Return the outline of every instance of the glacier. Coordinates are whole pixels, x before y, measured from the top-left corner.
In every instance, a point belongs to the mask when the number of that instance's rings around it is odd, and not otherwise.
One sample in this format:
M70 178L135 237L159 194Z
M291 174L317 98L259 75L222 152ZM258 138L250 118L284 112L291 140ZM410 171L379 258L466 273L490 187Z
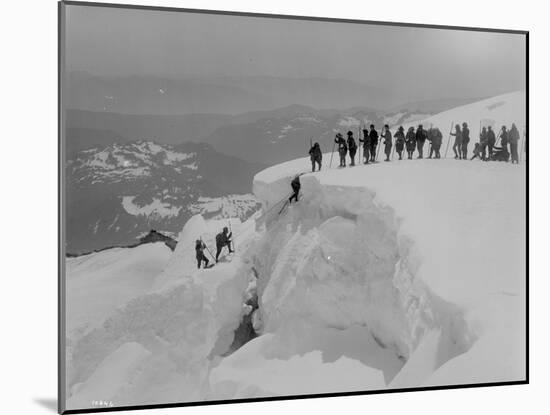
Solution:
M91 399L111 400L115 406L330 393L524 380L526 373L526 166L494 162L442 160L406 160L344 169L326 168L331 154L324 154L324 170L310 174L308 158L294 160L265 169L254 177L253 192L263 208L243 223L239 218L206 220L200 215L193 216L183 227L173 254L161 244L140 245L138 254L131 250L106 251L68 260L68 298L80 292L71 305L71 329L68 333L67 378L68 409L89 408ZM213 252L215 235L223 226L231 226L235 236L236 254L224 254L213 269L196 269L194 241L201 237ZM290 179L301 173L301 199L279 215L282 202L290 195ZM508 112L498 97L475 107L481 112ZM456 112L431 121L445 123L462 115ZM82 289L99 293L90 298ZM131 288L123 297L123 284ZM142 272L132 280L137 266Z

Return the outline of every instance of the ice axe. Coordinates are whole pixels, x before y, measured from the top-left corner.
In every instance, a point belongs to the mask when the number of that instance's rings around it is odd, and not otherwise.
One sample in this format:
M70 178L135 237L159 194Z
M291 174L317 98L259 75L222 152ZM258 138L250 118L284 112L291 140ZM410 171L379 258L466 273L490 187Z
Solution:
M452 130L454 122L454 121L455 120L451 121L451 125L449 134L448 141L445 152L445 158L447 158L447 155L450 142L451 138Z
M236 251L235 240L235 235L234 237L232 230L231 221L232 220L228 219L229 231L230 229L231 237L231 242L233 246L233 250Z

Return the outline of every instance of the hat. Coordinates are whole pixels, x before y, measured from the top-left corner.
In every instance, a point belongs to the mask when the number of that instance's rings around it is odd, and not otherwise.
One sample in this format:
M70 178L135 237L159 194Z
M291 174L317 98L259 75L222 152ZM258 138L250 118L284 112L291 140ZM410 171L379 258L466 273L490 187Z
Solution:
M352 131L348 131L347 134L349 136L353 135L353 132Z

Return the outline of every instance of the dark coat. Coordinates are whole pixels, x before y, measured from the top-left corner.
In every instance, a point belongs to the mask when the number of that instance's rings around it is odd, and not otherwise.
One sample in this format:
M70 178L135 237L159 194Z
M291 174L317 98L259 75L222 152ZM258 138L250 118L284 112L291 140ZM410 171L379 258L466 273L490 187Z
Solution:
M488 137L487 130L482 130L480 134L480 143L482 146L486 146L488 143Z
M405 140L405 136L403 131L402 130L398 130L394 135L395 139L395 147L397 151L402 151L404 148Z
M357 146L355 140L352 136L349 136L347 140L347 145L350 152L351 153L355 153L357 149Z
M338 145L338 150L341 156L347 154L347 147L346 142L343 137L338 137L340 138L335 138L335 143L339 144Z
M379 138L378 132L374 129L373 129L369 131L369 135L370 145L374 145L374 146L378 144L378 136Z
M519 132L516 127L512 127L509 132L508 137L508 138L510 145L517 145L518 142L520 138L519 133Z
M459 127L458 129L455 129L455 132L450 134L451 136L455 136L455 140L454 144L457 145L455 144L461 145L462 143L462 132Z
M388 129L387 133L385 130L381 135L381 139L382 137L384 140L383 144L385 145L385 149L386 153L389 149L391 152L392 142L392 136L390 131Z
M196 249L196 258L198 259L202 259L204 256L204 251L206 247L204 243L202 241L198 241L197 243L196 241L195 251Z
M442 135L441 131L437 128L434 128L429 130L428 138L431 142L432 146L432 148L436 149L440 149L442 142Z
M310 156L312 161L321 161L322 159L322 153L319 145L314 145L309 151Z
M411 130L407 132L405 140L407 151L414 151L416 147L416 135L414 131L415 130Z
M420 128L418 128L416 132L416 141L422 143L427 139L427 134L425 130Z
M369 132L366 128L362 130L364 138L363 139L359 138L359 141L362 142L364 147L369 147L370 145L370 139Z
M232 234L231 232L227 233L223 232L220 232L220 233L216 235L216 243L217 247L224 246L230 243Z
M299 177L297 175L291 182L291 186L294 191L298 191L301 187L301 185Z
M468 144L470 140L470 131L468 127L463 127L462 132L462 144Z
M505 147L508 145L509 141L508 131L504 130L502 131L501 129L501 144L504 148Z

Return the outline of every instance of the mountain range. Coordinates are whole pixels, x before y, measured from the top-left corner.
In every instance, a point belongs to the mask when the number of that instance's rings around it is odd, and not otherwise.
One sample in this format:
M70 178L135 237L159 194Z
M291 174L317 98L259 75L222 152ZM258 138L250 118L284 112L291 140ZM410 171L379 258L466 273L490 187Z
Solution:
M324 151L329 151L335 132L341 131L344 135L348 130L352 130L357 138L359 126L374 123L378 130L385 122L392 126L424 118L435 113L406 110L383 112L361 107L357 107L346 110L320 110L300 105L293 105L269 111L255 111L233 116L214 114L192 114L179 116L133 115L70 110L66 111L66 133L67 153L72 157L76 151L117 142L122 143L137 139L177 145L186 142L198 142L210 144L216 151L256 163L269 164L280 162L306 154L309 149L309 141L319 141Z
M250 163L218 153L207 144L186 143L176 146L155 143L151 141L134 141L77 151L66 161L66 198L67 226L66 251L72 255L109 247L131 244L153 228L170 236L177 232L189 217L198 213L210 218L238 217L247 218L260 206L250 193L253 175L266 166L256 163Z
M230 114L234 115L256 110L272 110L292 103L325 109L365 106L381 109L400 103L392 98L390 93L377 87L343 79L307 78L291 78L267 76L173 79L155 76L143 76L105 77L97 76L81 71L69 71L65 78L65 108L143 115L153 114L172 115L203 113Z

